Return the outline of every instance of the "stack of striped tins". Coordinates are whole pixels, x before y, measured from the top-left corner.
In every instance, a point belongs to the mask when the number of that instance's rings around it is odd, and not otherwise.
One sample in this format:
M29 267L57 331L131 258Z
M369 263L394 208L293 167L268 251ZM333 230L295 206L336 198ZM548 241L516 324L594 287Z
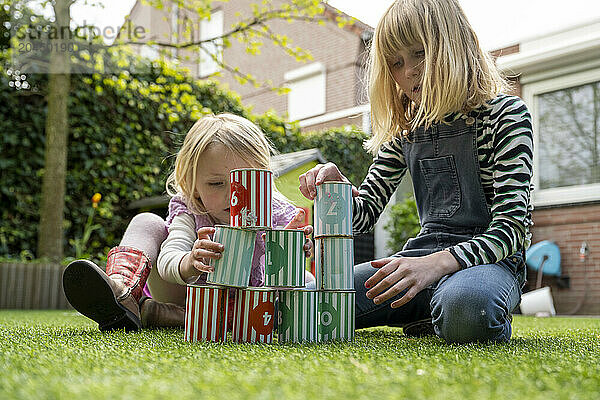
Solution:
M355 304L354 279L353 269L354 263L352 221L352 184L343 182L325 182L317 187L315 202L314 234L315 242L315 270L316 286L319 291L318 320L318 341L339 340L346 340L350 341L354 339Z
M215 271L208 274L206 286L187 285L185 340L190 342L201 341L224 342L230 329L232 340L239 343L272 343L276 330L279 343L297 343L336 340L352 340L354 336L354 298L352 269L353 261L351 221L341 220L342 216L351 211L351 192L345 193L346 184L323 186L320 191L339 186L335 200L343 196L341 205L335 204L325 216L325 224L319 222L319 210L331 205L320 204L317 196L315 207L315 230L318 226L329 235L316 235L316 250L332 257L320 260L317 252L317 290L305 290L304 232L300 229L272 229L272 174L269 170L240 169L231 171L231 193L230 226L216 225L213 240L223 244L226 250L220 259L210 261ZM258 288L248 287L257 232L265 232L265 287ZM235 289L234 305L230 309L228 291ZM228 327L228 313L233 309L233 327ZM331 216L337 212L338 217Z

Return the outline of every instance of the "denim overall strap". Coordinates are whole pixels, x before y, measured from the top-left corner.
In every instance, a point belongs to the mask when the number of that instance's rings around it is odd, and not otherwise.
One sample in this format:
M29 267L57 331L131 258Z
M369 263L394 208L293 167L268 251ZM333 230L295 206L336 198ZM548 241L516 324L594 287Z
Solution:
M413 182L415 197L422 229L417 237L407 243L404 250L419 249L438 250L458 243L486 230L491 220L490 209L487 204L480 176L480 170L477 153L477 127L478 121L470 116L467 120L460 118L450 124L442 123L434 125L428 129L420 128L402 141L402 148Z

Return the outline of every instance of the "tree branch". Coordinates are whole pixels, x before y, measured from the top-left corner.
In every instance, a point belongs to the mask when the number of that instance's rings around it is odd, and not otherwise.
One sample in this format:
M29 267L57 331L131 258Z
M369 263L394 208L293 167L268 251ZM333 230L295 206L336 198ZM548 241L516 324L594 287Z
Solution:
M179 49L183 49L195 46L200 46L203 44L211 42L217 42L228 37L250 30L257 25L265 25L265 22L271 20L288 20L310 22L326 21L328 18L323 16L315 17L296 15L286 15L289 11L281 9L271 10L255 16L255 17L238 22L235 27L229 31L217 36L206 39L181 43L159 42L154 42L152 43L163 47ZM132 44L146 44L143 42L128 41L126 42L120 42L119 44L125 45Z

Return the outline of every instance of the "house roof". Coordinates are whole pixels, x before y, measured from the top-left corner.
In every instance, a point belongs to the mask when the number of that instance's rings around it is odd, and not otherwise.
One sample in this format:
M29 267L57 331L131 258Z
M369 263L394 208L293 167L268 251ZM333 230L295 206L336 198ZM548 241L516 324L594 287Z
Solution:
M371 32L375 29L367 24L349 15L330 5L326 3L322 2L322 3L325 8L324 12L324 16L336 23L336 17L340 16L354 20L353 24L345 25L343 29L347 30L358 35L361 35L365 32ZM367 38L370 39L370 37Z
M306 163L313 161L317 161L324 164L326 160L317 148L314 148L300 151L276 155L271 158L271 165L275 178L284 175L288 172L300 167ZM132 202L126 207L130 209L153 208L167 206L171 196L163 195L144 198Z
M312 149L305 150L289 153L276 155L272 157L271 162L272 169L276 177L277 176L281 176L299 167L308 162L316 160L321 163L325 163L327 161L316 147Z

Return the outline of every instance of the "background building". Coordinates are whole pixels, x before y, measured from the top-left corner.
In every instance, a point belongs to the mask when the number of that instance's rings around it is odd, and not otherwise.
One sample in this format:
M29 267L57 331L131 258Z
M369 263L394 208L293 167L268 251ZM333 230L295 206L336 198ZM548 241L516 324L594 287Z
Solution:
M312 53L313 60L300 63L281 48L264 39L259 54L249 55L244 45L233 39L230 46L221 51L211 43L205 48L216 54L219 60L257 78L259 82L271 81L273 86L290 88L290 93L281 96L267 87L255 87L250 84L240 84L232 71L222 68L201 49L196 53L183 49L173 49L168 52L171 58L175 58L196 77L203 78L219 73L218 80L240 95L244 105L252 107L254 112L261 113L271 110L294 121L299 121L301 127L307 131L352 124L369 129L368 109L363 85L365 45L370 40L373 28L359 21L341 28L336 21L337 17L344 14L330 6L323 4L325 8L323 15L324 24L306 21L289 22L275 19L269 21L268 26L274 32L287 36L292 44ZM129 18L135 25L146 27L146 42L151 40L161 43L180 43L189 42L185 32L195 41L217 37L229 31L233 24L251 15L253 0L238 0L226 2L214 2L210 20L200 20L190 11L167 2L165 7L159 10L138 0L132 8ZM150 58L159 56L159 45L139 46L139 53ZM286 2L275 0L275 5Z
M534 214L533 243L543 240L553 241L560 247L562 261L561 265L562 273L569 277L570 287L561 288L555 279L545 279L544 283L551 286L556 308L558 313L600 314L600 20L595 22L527 40L496 52L498 64L505 73L518 75L517 93L525 100L533 116L534 134L534 179L535 189L533 194ZM579 257L583 242L587 244L589 254L584 259ZM530 276L528 281L535 283L535 276Z

